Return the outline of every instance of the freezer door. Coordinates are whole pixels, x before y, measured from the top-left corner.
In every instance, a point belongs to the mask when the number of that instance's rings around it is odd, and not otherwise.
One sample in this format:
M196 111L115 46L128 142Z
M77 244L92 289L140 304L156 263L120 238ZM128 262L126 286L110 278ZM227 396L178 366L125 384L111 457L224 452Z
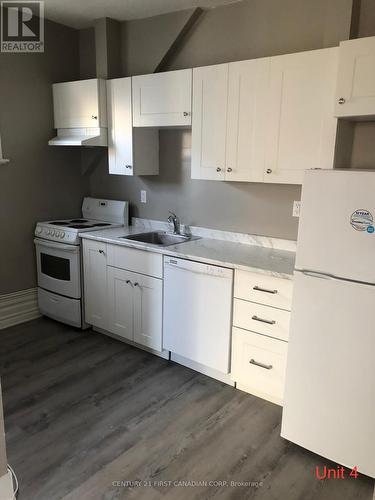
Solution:
M365 285L333 279L325 279L296 273L287 366L281 436L339 464L350 467L357 466L360 472L375 478L375 365L374 361L375 343L375 332L373 314L375 299L375 286Z
M375 268L374 264L375 246L375 172L329 170L306 171L302 193L302 209L299 230L296 265L296 269L310 270L331 274L338 277L375 284Z

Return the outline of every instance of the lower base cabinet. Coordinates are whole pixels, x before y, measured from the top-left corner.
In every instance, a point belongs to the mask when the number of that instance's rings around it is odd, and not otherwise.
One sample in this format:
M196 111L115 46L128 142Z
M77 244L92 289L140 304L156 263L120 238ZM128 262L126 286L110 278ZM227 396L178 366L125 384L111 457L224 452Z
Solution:
M108 267L107 277L108 285L108 302L109 322L108 327L109 331L136 343L158 351L162 351L162 291L163 287L161 279L155 278L116 268Z
M156 351L162 352L162 320L163 298L162 255L135 249L131 249L91 240L83 239L83 258L85 290L85 314L87 323L112 333L127 340ZM151 276L124 269L129 266L137 270L146 270Z
M286 342L271 338L252 332L234 327L232 333L232 377L236 382L238 390L240 389L277 404L282 404L284 389L287 352L287 348L288 344Z
M239 270L235 272L233 310L232 349L231 379L235 382L237 388L282 406L283 402L288 344L290 316L293 288L293 280L284 278Z
M83 240L83 255L85 312L85 321L89 324L104 329L108 328L107 319L108 321L107 300L107 245L101 241Z

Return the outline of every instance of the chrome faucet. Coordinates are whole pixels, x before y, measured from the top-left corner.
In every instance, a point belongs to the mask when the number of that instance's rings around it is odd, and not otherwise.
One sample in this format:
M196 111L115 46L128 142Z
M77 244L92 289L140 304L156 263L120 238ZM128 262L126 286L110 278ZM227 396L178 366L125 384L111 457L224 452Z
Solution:
M173 224L174 229L173 234L178 235L180 235L180 221L176 214L172 213L174 212L169 211L170 214L168 218L168 222Z

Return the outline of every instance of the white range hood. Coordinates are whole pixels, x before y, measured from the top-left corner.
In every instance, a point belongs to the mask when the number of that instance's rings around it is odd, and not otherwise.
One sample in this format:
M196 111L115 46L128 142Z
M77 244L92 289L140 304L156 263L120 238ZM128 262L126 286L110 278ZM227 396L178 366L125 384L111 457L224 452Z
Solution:
M81 128L57 129L57 136L48 142L49 145L58 146L107 146L108 143L107 138L107 128L93 128Z

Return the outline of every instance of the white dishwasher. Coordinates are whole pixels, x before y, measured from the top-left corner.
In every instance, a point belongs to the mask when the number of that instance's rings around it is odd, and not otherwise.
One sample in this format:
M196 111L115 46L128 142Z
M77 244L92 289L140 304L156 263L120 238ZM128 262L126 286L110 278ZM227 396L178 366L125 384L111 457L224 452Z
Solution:
M174 354L215 371L225 374L229 374L230 364L231 313L233 273L231 269L170 257L164 257L164 314L163 347L171 352L173 360L186 364L181 360L174 358Z

